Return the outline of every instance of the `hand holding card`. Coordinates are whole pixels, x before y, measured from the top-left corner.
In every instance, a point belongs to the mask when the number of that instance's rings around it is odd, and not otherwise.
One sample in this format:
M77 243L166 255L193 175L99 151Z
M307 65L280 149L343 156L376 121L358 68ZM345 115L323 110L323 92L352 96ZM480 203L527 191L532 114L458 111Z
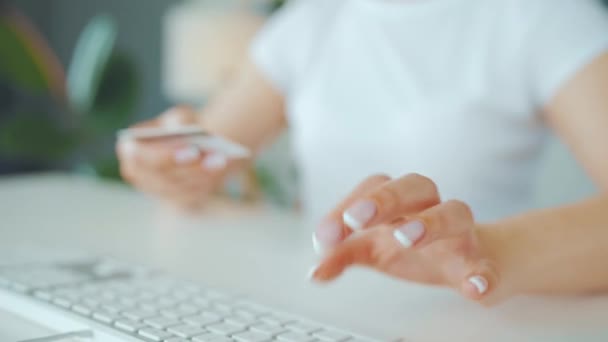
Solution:
M198 148L202 151L217 154L223 154L225 157L237 159L250 157L251 153L247 148L237 143L216 135L213 135L203 130L201 127L193 125L184 125L186 126L166 127L147 127L126 129L118 132L119 139L133 139L142 142L156 142L166 140L171 140L180 139Z
M223 177L233 170L244 165L243 161L251 156L248 148L215 134L203 130L198 113L179 106L158 118L118 132L118 142L117 149L123 178L143 192L158 197L179 207L199 207L205 203L206 197L222 184Z

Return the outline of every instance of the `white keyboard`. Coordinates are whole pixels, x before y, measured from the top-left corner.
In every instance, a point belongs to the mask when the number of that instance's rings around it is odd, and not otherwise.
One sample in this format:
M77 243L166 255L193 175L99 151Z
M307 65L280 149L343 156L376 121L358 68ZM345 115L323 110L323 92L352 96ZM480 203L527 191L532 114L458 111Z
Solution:
M175 342L262 342L271 341L294 342L361 342L374 340L285 314L251 302L237 296L230 296L214 290L174 279L160 272L107 259L100 258L73 261L0 265L0 293L4 295L4 300L0 297L0 308L10 311L26 311L27 315L38 316L34 312L44 312L44 317L30 317L49 324L55 321L50 315L62 318L56 321L76 320L79 324L74 326L90 328L94 333L100 333L104 335L94 341L152 341Z

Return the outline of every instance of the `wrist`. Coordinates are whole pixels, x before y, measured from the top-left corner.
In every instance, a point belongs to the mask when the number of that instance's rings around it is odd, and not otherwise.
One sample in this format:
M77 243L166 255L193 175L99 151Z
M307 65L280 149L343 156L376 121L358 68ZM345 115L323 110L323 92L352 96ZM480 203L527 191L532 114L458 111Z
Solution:
M517 256L517 238L513 231L502 225L498 224L485 224L476 226L475 231L479 245L479 250L482 258L488 260L495 269L498 276L497 283L488 300L489 302L494 303L501 302L520 293L521 285L521 268L523 265L517 263L515 256Z

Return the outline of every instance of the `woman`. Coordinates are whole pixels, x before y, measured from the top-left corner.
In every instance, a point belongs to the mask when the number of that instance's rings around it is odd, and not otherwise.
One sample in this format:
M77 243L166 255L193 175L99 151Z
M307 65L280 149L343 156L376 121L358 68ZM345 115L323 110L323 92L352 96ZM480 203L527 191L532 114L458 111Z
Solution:
M454 286L453 279L465 279L465 293L480 299L492 293L498 276L494 262L475 264L470 277L461 278L468 260L494 260L483 251L485 230L477 230L478 222L494 222L506 231L519 231L519 226L534 230L552 226L559 242L562 228L572 232L596 227L608 209L603 197L545 214L531 213L518 220L508 218L531 210L531 187L548 128L558 135L571 149L603 192L608 191L608 95L608 20L598 1L588 0L421 0L417 1L355 0L293 0L265 27L252 46L250 58L231 87L216 97L201 116L179 107L146 125L196 124L258 150L289 124L300 171L305 207L312 218L319 218L356 184L370 174L383 173L393 176L418 173L429 177L411 176L390 183L385 176L370 178L351 197L364 199L342 206L324 219L313 236L318 249L335 253L356 242L371 238L390 228L378 228L343 243L352 228L412 222L418 231L383 236L381 246L388 248L397 241L420 248L421 258L417 272L403 274L384 268L398 257L381 258L378 264L348 256L336 264L366 263L407 279ZM141 190L182 206L197 206L228 170L240 166L216 154L208 155L185 143L145 144L128 141L118 145L123 176ZM449 231L445 242L459 253L448 253L440 241L424 247L424 239L433 240L432 223L410 221L409 216L428 214L426 210L457 215L461 220L439 227ZM330 272L323 265L314 278L331 279L340 268ZM427 263L442 269L428 274L420 272ZM408 204L392 209L384 216L382 205ZM379 188L383 197L364 197ZM440 202L436 187L444 199L455 199L459 202ZM491 246L490 251L500 251L500 243ZM370 245L358 245L364 251L370 252ZM503 229L494 229L490 235L499 234ZM463 241L462 233L474 236Z

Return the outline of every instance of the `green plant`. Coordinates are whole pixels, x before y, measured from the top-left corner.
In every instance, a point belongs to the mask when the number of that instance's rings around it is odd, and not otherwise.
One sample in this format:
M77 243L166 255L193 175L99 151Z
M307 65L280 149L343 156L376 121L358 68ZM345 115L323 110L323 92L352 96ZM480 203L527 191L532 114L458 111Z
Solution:
M287 0L273 0L271 3L271 11L274 11L278 9L282 6L283 6L286 1Z
M23 99L9 109L0 108L0 111L10 110L9 116L0 122L0 154L3 158L33 161L47 166L83 170L102 176L117 177L117 164L112 150L100 148L106 142L113 138L114 132L127 124L136 105L139 92L138 76L133 62L125 55L114 50L118 29L111 16L100 15L92 19L80 35L66 76L51 50L26 18L14 10L0 12L0 84L3 80L16 92L23 95Z

